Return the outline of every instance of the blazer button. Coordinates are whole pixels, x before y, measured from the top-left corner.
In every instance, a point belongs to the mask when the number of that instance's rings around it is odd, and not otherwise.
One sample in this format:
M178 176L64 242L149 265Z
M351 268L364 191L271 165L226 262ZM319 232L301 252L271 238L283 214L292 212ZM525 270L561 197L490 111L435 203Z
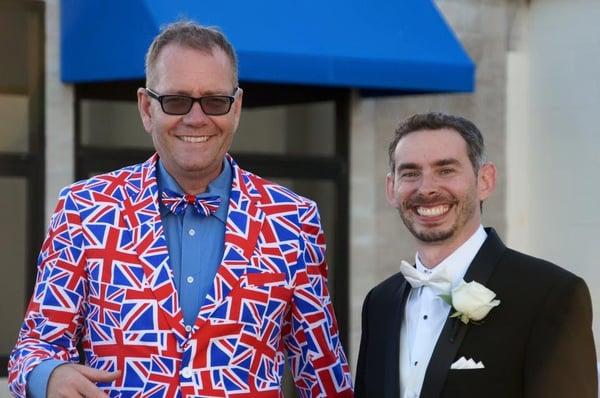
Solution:
M191 378L192 374L192 369L190 367L186 367L182 369L181 374L184 378Z

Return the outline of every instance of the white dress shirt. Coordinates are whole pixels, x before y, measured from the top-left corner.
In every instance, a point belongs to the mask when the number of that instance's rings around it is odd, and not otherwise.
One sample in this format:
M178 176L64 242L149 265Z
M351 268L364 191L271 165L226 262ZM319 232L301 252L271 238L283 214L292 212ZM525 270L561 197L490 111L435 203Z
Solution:
M411 288L407 300L400 335L400 380L401 398L419 398L426 371L439 336L448 317L451 307L438 295L443 293L435 291L430 286L424 286L417 288ZM488 236L481 225L470 238L434 268L436 271L442 267L447 275L451 276L452 288L456 287L463 278L470 264ZM427 273L433 272L422 264L417 253L415 258L417 271Z

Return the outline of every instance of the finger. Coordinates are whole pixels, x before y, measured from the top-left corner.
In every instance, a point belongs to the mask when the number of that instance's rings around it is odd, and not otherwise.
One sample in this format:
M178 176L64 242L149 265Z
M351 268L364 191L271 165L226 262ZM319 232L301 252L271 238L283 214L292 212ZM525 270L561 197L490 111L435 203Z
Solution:
M85 379L78 386L77 392L82 396L86 398L108 398L108 395L104 394L92 381Z
M65 398L69 397L79 397L79 390L81 385L85 383L90 383L85 376L76 370L74 364L67 363L60 365L53 370L48 380L46 397L51 398L56 398L61 397Z
M119 371L110 372L98 369L97 369L82 365L76 365L75 369L83 375L89 380L93 382L110 382L116 380L122 373Z
M47 398L62 397L71 397L74 393L78 397L82 396L92 398L107 398L107 395L102 392L95 384L95 382L111 382L121 375L121 371L109 372L77 364L63 364L54 369L49 379L48 383Z

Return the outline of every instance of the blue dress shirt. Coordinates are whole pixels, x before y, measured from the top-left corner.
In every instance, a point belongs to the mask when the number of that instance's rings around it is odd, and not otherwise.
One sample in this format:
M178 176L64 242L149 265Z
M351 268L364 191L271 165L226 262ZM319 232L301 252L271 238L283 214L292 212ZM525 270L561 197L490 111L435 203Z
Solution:
M187 207L183 215L174 215L167 207L160 203L159 209L166 237L170 260L174 276L175 285L179 295L180 306L183 312L185 325L193 327L202 303L212 284L223 255L225 230L232 178L232 171L229 162L225 159L223 165L223 169L219 176L209 184L205 192L197 197L220 196L221 204L215 213L208 217L201 217L191 206ZM166 188L178 193L184 193L172 176L168 173L159 159L157 171L159 194Z
M207 186L207 191L196 196L205 197L218 195L222 201L217 211L210 216L201 218L190 205L182 215L173 214L159 201L159 210L165 233L175 284L187 331L191 331L205 297L212 284L223 255L225 230L232 179L232 168L228 160L224 159L221 174ZM32 370L27 381L28 396L34 398L45 398L49 378L54 368L66 362L54 359L50 359L42 362ZM159 158L157 165L158 198L166 187L175 193L184 193L173 177L168 173Z

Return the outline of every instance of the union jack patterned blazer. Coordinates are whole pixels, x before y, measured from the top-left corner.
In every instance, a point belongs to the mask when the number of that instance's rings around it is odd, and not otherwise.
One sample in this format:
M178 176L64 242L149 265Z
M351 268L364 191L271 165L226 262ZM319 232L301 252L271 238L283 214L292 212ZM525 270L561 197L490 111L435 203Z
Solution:
M77 345L81 341L87 366L109 371L121 370L123 375L113 382L97 385L112 397L283 397L280 386L286 354L300 397L352 397L352 387L348 364L339 340L337 326L326 282L325 242L316 204L286 189L239 168L231 158L233 177L225 236L224 255L211 289L204 299L193 329L186 332L170 265L166 241L159 213L156 174L157 154L148 161L73 184L62 191L39 256L37 282L15 347L9 360L9 380L11 391L22 398L26 395L26 381L31 370L43 360L50 358L74 362L80 361Z

